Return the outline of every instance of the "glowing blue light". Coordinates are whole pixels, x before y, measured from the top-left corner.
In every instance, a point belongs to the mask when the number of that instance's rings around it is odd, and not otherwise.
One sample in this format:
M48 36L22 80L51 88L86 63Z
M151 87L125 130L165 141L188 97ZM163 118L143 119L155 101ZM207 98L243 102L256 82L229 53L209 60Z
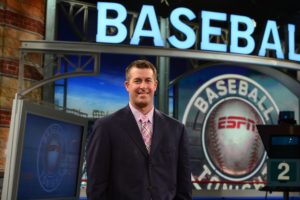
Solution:
M210 42L210 36L213 35L217 36L221 36L221 28L217 27L214 27L210 26L210 22L211 20L222 21L226 21L226 17L227 17L226 13L213 12L207 11L203 11L201 12L202 20L202 34L201 45L201 49L205 50L209 50L216 51L226 52L227 47L226 44L224 44L214 43Z
M152 37L154 42L155 47L156 46L164 46L164 43L162 37L160 33L160 30L155 12L154 7L149 5L143 5L132 37L130 41L131 46L132 45L139 45L141 36L142 37ZM147 18L148 18L150 27L150 30L144 30L143 28Z
M231 15L230 19L231 23L231 32L230 39L231 43L230 48L230 52L234 53L249 54L253 51L255 47L255 43L253 38L251 35L254 31L254 25L252 19L248 17L244 16L235 15ZM239 40L240 39L244 39L247 41L247 45L243 47L239 46L238 42ZM240 30L239 29L239 24L244 24L246 27L246 29L242 31Z
M289 48L288 58L289 60L300 61L300 54L296 54L295 51L295 25L291 24L288 24L288 50Z
M170 16L170 21L173 26L178 30L183 33L186 37L186 39L182 41L178 39L175 35L170 36L168 39L169 43L175 47L181 49L186 49L191 47L195 44L196 38L195 32L194 32L192 28L187 25L180 20L180 16L185 16L189 19L187 20L192 20L196 18L195 14L190 10L191 9L181 7L174 10L172 12Z
M282 59L284 58L283 52L281 46L279 35L276 22L271 20L268 20L267 23L263 38L262 42L258 55L261 56L265 56L266 54L266 49L275 50L276 52L276 57ZM271 35L273 36L274 42L275 43L270 43L269 40Z
M120 43L125 40L125 39L127 35L127 30L126 26L122 23L126 18L127 17L127 13L126 9L123 5L116 3L112 3L98 2L97 5L98 12L97 33L96 38L96 42L111 43ZM107 18L107 11L110 10L117 12L117 17L115 18ZM107 35L107 28L109 27L113 27L117 29L116 34L114 35Z

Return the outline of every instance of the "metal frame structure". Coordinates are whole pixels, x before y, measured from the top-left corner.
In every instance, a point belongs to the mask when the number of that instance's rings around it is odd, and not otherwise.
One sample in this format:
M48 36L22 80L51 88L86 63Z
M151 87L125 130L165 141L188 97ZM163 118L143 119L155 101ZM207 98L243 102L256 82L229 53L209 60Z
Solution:
M99 55L95 52L87 52L77 51L78 47L73 46L73 49L65 49L60 47L60 42L55 42L57 47L53 52L45 46L44 48L37 49L33 47L25 47L32 42L23 42L20 51L20 62L19 66L18 87L17 98L24 96L33 90L42 86L48 83L51 83L57 80L63 79L76 76L82 76L95 75L99 73ZM51 77L46 77L42 80L38 81L28 88L25 88L24 80L25 78L24 73L26 64L28 64L35 67L38 72L42 73L44 69L50 66L53 67L54 73ZM47 56L51 59L46 63L42 61L42 64L36 63L32 63L32 61L27 60L27 55L29 58L31 54L36 54L42 57ZM73 69L72 72L64 71L61 70L63 61L67 62ZM69 56L74 56L78 57L78 63L73 63L69 58ZM93 70L87 69L87 66L93 62ZM88 61L82 61L82 56L89 57ZM37 42L40 44L47 44L44 42Z
M63 14L67 17L67 19L75 33L81 40L82 41L89 41L88 34L88 24L89 10L92 9L96 10L96 6L93 4L88 3L84 2L80 2L72 0L69 1L65 0L57 0L57 4L60 9L61 9ZM82 12L83 20L82 27L78 27L75 21L75 18L81 15Z
M100 73L101 66L99 60L102 53L121 54L135 55L152 56L171 58L173 57L180 58L186 58L190 59L211 61L247 64L251 64L269 67L283 68L295 70L300 70L300 64L295 62L255 56L224 53L195 50L185 50L166 48L120 45L106 45L95 43L74 42L56 41L39 41L23 41L20 50L19 90L16 96L23 96L25 95L34 89L63 78L86 75L96 75ZM24 66L26 63L26 55L31 53L39 53L37 54L52 56L51 63L44 63L44 67L37 66L41 72L41 68L45 68L51 64L55 66L59 72L60 62L64 59L76 69L70 73L63 73L55 74L51 77L39 81L29 88L25 89L24 86ZM72 64L68 59L68 55L75 55L79 57L84 56L91 56L90 60L86 63L80 64ZM170 84L165 84L163 89L159 90L159 98L161 98L163 102L166 102L167 96L166 92ZM93 71L88 71L84 68L94 59ZM159 105L159 109L165 111L167 104ZM169 62L162 60L163 65ZM170 82L169 80L165 80L166 83ZM168 68L162 70L170 70Z
M77 42L55 41L33 40L35 41L23 41L20 48L21 52L32 52L49 53L53 53L64 52L70 54L74 53L87 55L96 54L106 53L121 54L136 55L159 56L184 58L204 60L211 61L224 61L238 63L256 64L258 65L296 70L300 70L300 63L285 60L281 60L273 58L262 57L258 56L237 54L218 52L214 52L198 50L185 50L169 48L137 46L119 45L114 45L94 43Z

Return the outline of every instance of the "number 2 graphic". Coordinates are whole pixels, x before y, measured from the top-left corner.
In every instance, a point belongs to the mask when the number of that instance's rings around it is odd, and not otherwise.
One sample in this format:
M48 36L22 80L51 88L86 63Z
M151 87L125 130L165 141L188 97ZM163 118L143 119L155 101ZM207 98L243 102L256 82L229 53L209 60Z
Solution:
M288 163L283 163L283 162L279 164L278 167L279 170L283 170L281 171L283 172L279 173L278 178L278 180L290 180L290 176L287 175L290 169L290 167Z

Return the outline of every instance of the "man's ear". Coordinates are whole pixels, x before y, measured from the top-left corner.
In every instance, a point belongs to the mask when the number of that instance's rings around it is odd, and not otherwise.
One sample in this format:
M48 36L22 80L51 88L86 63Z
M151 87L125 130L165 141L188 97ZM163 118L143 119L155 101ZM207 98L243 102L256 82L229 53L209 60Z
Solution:
M126 79L124 82L124 86L128 92L128 87L129 83Z
M155 90L156 92L158 85L158 80L155 80L155 85L156 83Z

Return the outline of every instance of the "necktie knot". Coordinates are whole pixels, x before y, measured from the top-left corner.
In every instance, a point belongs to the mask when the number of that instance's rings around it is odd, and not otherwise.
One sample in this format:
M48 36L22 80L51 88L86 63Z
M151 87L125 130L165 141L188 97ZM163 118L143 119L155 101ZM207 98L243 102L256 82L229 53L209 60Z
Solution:
M150 120L148 119L149 118L145 116L141 116L140 121L143 125L144 124L150 122Z

